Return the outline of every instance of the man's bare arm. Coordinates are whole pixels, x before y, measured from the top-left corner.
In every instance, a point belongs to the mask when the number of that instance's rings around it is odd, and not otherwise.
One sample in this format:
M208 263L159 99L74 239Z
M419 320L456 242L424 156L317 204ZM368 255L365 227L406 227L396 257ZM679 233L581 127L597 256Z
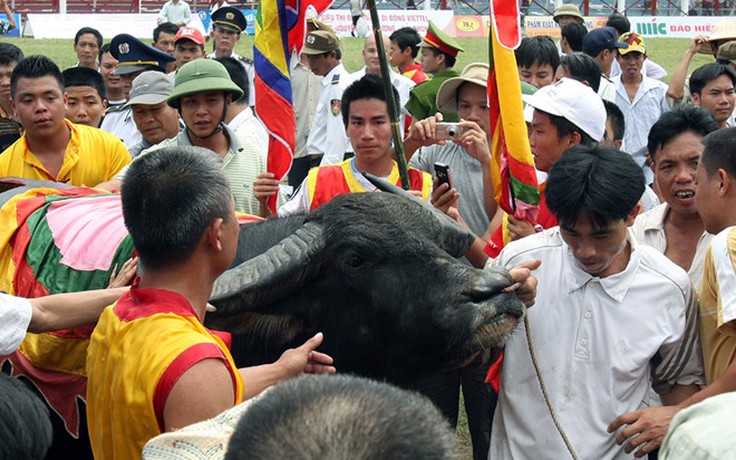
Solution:
M111 305L129 288L122 288L96 290L71 293L57 294L39 298L29 299L33 308L32 318L29 327L29 332L38 333L72 328L95 323L106 306Z

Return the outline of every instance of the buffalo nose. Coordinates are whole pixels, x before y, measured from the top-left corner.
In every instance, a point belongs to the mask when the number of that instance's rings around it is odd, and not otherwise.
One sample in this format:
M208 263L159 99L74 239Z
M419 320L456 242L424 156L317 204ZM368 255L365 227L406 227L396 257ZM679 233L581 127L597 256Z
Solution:
M516 317L521 317L524 313L524 307L522 302L514 292L504 292L503 289L512 285L513 281L508 273L505 269L494 268L490 270L481 270L477 279L467 294L475 302L485 301L493 298L498 314L503 312Z

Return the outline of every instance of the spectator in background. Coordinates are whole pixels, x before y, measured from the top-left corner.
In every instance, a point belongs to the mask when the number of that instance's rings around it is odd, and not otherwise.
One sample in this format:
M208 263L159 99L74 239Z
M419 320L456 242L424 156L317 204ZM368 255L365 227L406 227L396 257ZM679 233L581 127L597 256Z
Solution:
M538 89L553 83L555 74L560 62L560 57L554 43L550 37L544 36L537 36L523 38L520 45L515 51L516 60L521 81L527 82Z
M5 42L0 42L0 154L4 151L11 145L20 138L22 131L22 126L14 115L14 108L12 107L11 86L11 76L13 71L17 65L24 57L22 50L16 46Z
M175 59L172 56L146 44L128 34L118 34L111 42L111 55L119 61L115 73L121 78L124 96L128 99L133 79L147 70L155 70L161 72L165 72L168 63ZM142 137L135 124L130 107L120 105L110 110L109 108L101 126L101 129L111 132L123 141L128 148L132 147L141 142Z
M168 0L163 6L157 19L157 25L166 22L170 22L180 27L185 27L191 22L191 12L189 4L183 0Z
M335 33L328 30L316 30L308 34L302 53L307 56L310 69L314 74L322 77L320 94L312 127L309 132L307 143L308 152L315 161L320 157L320 165L328 165L342 162L349 147L349 143L341 117L342 110L341 101L344 90L351 83L350 75L344 67L341 61L342 54L339 40Z
M363 2L362 0L350 0L350 7L352 22L352 28L351 33L352 37L358 36L357 31L357 26L358 22L362 16L362 12Z
M97 128L99 127L107 105L104 82L99 72L83 67L73 67L62 71L67 105L66 118L73 122Z
M562 4L553 12L553 19L558 25L560 29L571 23L578 23L584 26L584 19L577 5L570 3L566 4ZM560 39L556 44L558 55L563 55L562 42Z
M302 182L311 167L319 166L319 158L315 156L310 156L307 147L308 138L314 119L321 89L321 78L309 70L308 56L302 53L298 59L291 59L291 80L293 96L293 102L296 121L296 148L291 167L288 173L288 186L296 187ZM330 26L315 18L307 18L308 33L317 30L325 30L334 31Z
M232 57L222 57L215 59L225 67L231 79L243 92L242 97L233 100L228 107L228 112L225 120L226 124L240 136L249 139L260 148L267 158L269 142L269 135L264 124L254 114L248 103L250 93L252 92L249 84L247 75L240 62Z
M180 130L179 116L176 110L167 104L167 100L173 91L173 82L169 76L161 72L155 71L145 71L134 79L131 88L130 99L125 106L132 108L132 114L136 127L143 137L142 141L129 149L132 157L137 157L142 151L167 139L176 137Z
M736 71L736 40L732 40L734 41L729 41L720 46L716 55L716 62L722 64L730 66L732 70Z
M608 18L605 26L611 27L616 31L617 37L631 31L631 25L627 17L619 13L612 13ZM667 71L661 66L650 59L647 59L644 63L642 72L648 77L660 80L667 76ZM613 61L611 68L611 73L607 76L611 77L619 75L621 71L618 61Z
M570 54L583 51L583 39L588 32L586 27L581 22L570 22L561 28L561 35L560 46L563 54Z
M567 54L560 57L560 63L555 76L555 83L562 78L570 78L578 81L590 87L598 93L602 79L600 71L600 67L596 61L588 55L581 53L575 53L573 54Z
M642 72L643 64L647 58L645 40L638 34L629 32L620 36L620 40L629 46L625 48L619 48L617 58L622 70L621 74L612 79L616 87L616 103L624 114L626 122L626 132L624 140L627 151L634 159L644 172L647 184L651 184L653 180L653 173L646 160L647 137L651 127L661 115L670 109L666 96L667 85L658 80L645 76Z
M692 98L694 104L703 108L711 114L721 129L729 126L728 120L732 119L736 100L734 89L736 82L736 73L728 66L717 63L710 63L697 68L690 77L689 84Z
M427 76L422 70L421 64L415 61L419 51L419 43L423 40L418 32L413 27L403 27L393 32L390 36L390 46L388 56L389 64L394 67L398 67L399 73L409 78L417 84L421 83L427 80Z
M170 22L162 22L153 31L153 40L152 45L153 47L173 56L175 47L174 43L176 35L179 29L177 25ZM176 68L175 62L170 62L167 67L166 72L168 73L173 72Z
M615 101L615 86L609 78L612 64L615 60L617 49L621 48L626 49L628 45L619 41L614 29L610 27L604 27L590 31L584 38L582 46L585 54L595 59L599 65L601 70L601 83L597 92L605 100Z
M444 32L430 20L426 36L418 46L421 48L421 64L423 72L433 75L431 79L417 85L412 89L409 100L405 105L414 120L421 120L434 115L438 112L436 101L436 96L440 86L447 79L460 75L454 68L459 52L464 51L457 41ZM458 122L457 114L443 114L445 121Z
M240 9L227 6L218 9L211 17L211 24L212 30L210 35L214 43L214 52L206 56L210 58L231 57L237 60L246 72L249 87L253 89L254 83L255 71L253 61L236 53L234 50L247 26L247 22ZM255 105L255 91L250 91L246 99L246 103L252 107Z
M94 70L98 70L97 59L99 50L102 46L103 38L99 31L90 27L83 27L77 31L74 41L74 50L78 58L77 67L86 67Z
M110 52L110 43L104 45L100 48L99 59L99 71L102 77L105 87L105 91L107 98L107 104L108 110L122 105L127 101L124 93L122 80L120 76L115 74L117 69L118 61Z
M0 20L0 36L5 35L17 27L17 24L13 13L7 0L0 0L2 7L3 11L6 15L7 19Z
M121 141L108 133L88 126L73 124L65 119L64 88L60 70L49 58L39 55L27 57L16 66L11 79L12 104L25 131L22 137L0 156L0 177L11 176L42 180L51 180L77 186L92 186L111 179L122 167L130 162L130 156Z
M177 33L175 37L174 44L175 48L174 53L176 68L178 70L185 64L196 59L205 58L206 54L204 45L206 40L198 29L187 27L182 27Z

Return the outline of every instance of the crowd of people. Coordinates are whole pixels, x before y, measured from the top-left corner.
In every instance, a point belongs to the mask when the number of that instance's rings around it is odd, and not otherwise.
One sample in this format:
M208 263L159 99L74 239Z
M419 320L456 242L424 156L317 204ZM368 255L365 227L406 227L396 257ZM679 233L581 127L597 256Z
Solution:
M430 21L425 36L406 26L377 42L371 34L361 51L365 66L352 74L343 67L341 41L330 25L310 17L304 48L290 66L296 126L296 148L289 176L281 180L267 170L270 139L265 126L256 115L253 61L233 51L248 23L239 9L217 1L208 35L188 26L191 14L185 0L171 0L163 6L151 45L124 33L105 43L101 32L84 26L73 39L78 64L62 71L48 56L27 56L10 41L0 42L0 175L120 192L125 223L138 255L110 279L110 289L26 300L0 293L0 353L12 354L27 333L64 329L97 322L86 356L88 432L96 459L138 458L174 458L176 444L226 448L231 435L236 450L285 457L330 445L369 444L368 452L405 452L408 458L451 458L450 429L456 426L462 388L475 459L640 457L699 458L692 452L723 452L732 438L696 429L688 418L715 416L734 400L718 396L736 390L736 263L736 92L736 23L723 19L709 36L694 36L672 75L652 60L645 38L631 30L627 17L612 13L604 26L589 31L577 6L564 4L553 14L562 37L526 36L515 51L524 115L539 184L539 211L534 223L505 214L494 197L488 93L489 64L477 61L455 70L462 45ZM314 383L308 378L266 388L302 373L336 373L331 357L319 351L321 333L267 365L238 370L222 337L203 326L213 282L232 263L237 247L237 212L273 219L312 211L340 194L377 191L367 173L401 186L388 97L396 100L411 193L447 214L477 237L465 257L474 267L525 267L517 279L519 297L531 308L502 351L468 367L423 377L415 388L435 404L357 380ZM284 445L284 438L303 432L295 426L330 422L330 416L301 419L295 406L319 414L335 399L366 399L367 407L338 415L362 423L302 434L309 442ZM16 424L45 412L25 396L13 396L22 404ZM696 53L712 54L714 60L687 74ZM391 66L389 83L381 80L380 51ZM437 166L450 168L450 181L438 181ZM363 458L357 446L334 458ZM359 436L362 429L382 428L372 440ZM29 427L50 443L47 426ZM7 394L23 394L24 388L9 382ZM323 403L314 403L322 391L335 392ZM407 441L399 444L389 431L399 430ZM164 434L192 424L178 435ZM407 418L388 417L406 410ZM276 212L267 204L275 196Z

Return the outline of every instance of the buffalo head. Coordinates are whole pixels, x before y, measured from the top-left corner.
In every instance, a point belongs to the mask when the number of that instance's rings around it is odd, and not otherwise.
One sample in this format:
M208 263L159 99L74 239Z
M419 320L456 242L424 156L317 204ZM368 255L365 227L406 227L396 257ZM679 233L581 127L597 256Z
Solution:
M211 300L219 311L208 315L208 325L228 330L234 334L233 353L239 365L257 364L275 359L287 347L296 345L319 330L326 334L322 350L332 355L339 370L399 382L441 369L456 367L484 349L500 345L525 310L515 294L502 291L513 283L507 272L474 269L455 259L466 252L474 237L447 219L439 217L420 203L386 193L365 193L339 196L307 216L297 230L264 253L224 273L217 281ZM241 229L241 243L248 240L248 225ZM255 225L274 225L269 221Z

